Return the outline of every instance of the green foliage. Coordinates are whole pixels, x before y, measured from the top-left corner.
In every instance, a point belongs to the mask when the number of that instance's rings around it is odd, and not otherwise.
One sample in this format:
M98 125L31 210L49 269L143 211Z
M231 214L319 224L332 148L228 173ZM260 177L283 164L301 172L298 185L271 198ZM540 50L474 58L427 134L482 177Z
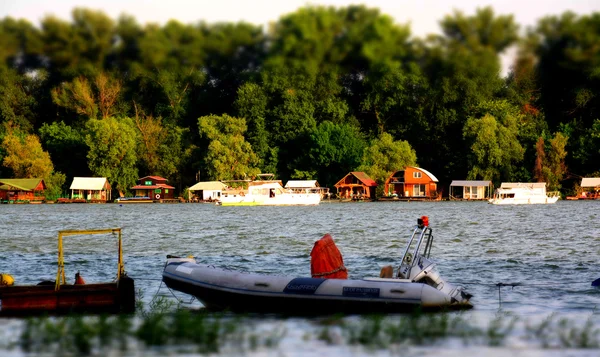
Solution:
M37 106L36 95L38 90L36 80L23 75L19 75L16 71L0 66L0 122L10 122L19 127L24 131L29 132L33 129L33 126L36 122L37 112L36 114Z
M44 192L46 201L53 201L62 196L63 190L63 186L66 180L66 175L60 172L52 172L49 176L44 179L47 188Z
M519 26L511 14L497 14L488 6L468 15L456 10L440 20L442 34L419 38L410 35L410 24L398 24L389 16L362 4L342 7L306 6L279 18L265 31L259 26L243 23L183 24L174 20L164 24L138 24L133 16L123 15L115 21L100 11L76 8L69 22L49 15L43 18L39 28L21 19L0 18L0 122L30 134L39 131L43 147L51 156L56 171L70 177L95 175L110 163L88 163L87 119L131 117L160 118L146 129L138 122L137 159L127 165L127 183L135 172L163 175L182 187L191 183L199 169L213 177L241 177L253 170L276 173L279 178L312 177L329 186L360 164L355 162L356 142L389 133L396 140L406 140L419 155L419 164L440 178L440 185L462 177L490 177L497 182L503 180L532 181L538 137L546 140L545 151L557 153L544 178L554 187L564 186L569 172L584 177L596 171L600 156L598 113L600 107L599 14L580 16L568 12L543 19L522 38L517 37ZM230 142L210 139L196 130L198 118L224 115L246 119L247 131L227 137ZM508 79L500 78L500 54L518 42L518 54ZM244 168L232 173L237 160L228 161L228 147L248 154ZM568 137L563 148L559 138L554 149L549 134L559 132ZM337 129L344 139L324 140L327 130L335 135ZM318 127L325 122L340 126L333 130ZM356 128L356 135L348 132L343 126ZM13 174L5 166L2 175ZM348 144L348 149L330 149ZM7 154L0 148L0 160ZM339 164L332 157L342 158Z
M258 163L258 158L254 153L249 143L245 141L243 134L245 133L247 127L244 118L239 118L231 117L227 115L217 116L212 115L199 118L198 123L200 132L200 136L208 140L209 142L205 159L207 173L210 178L219 180L246 179L252 178L260 172L256 166Z
M367 147L362 158L362 163L358 170L365 172L378 183L378 187L382 187L382 185L389 176L394 172L409 166L415 166L417 159L416 152L406 140L395 141L391 135L387 133L383 133L379 138L372 140L368 148Z
M320 184L324 186L331 186L350 171L354 171L359 165L366 144L361 134L356 128L346 124L335 124L329 121L322 122L308 137L306 148L300 156L297 167L304 168L304 174L297 170L294 173L294 177L309 176L313 179L319 179ZM309 175L311 171L316 172L316 175Z
M468 175L468 179L478 179L491 180L497 183L501 181L510 181L515 170L514 165L522 160L524 151L517 138L519 120L521 116L517 108L504 101L489 101L481 104L475 112L483 117L470 117L465 124L463 135L470 143L470 155L471 169Z
M31 134L24 134L16 130L11 130L4 136L0 145L5 154L2 163L4 167L11 169L15 178L48 178L54 169L50 156L42 147L38 136Z
M60 121L61 122L44 123L39 130L40 139L54 161L55 170L65 173L68 177L85 176L89 176L89 170L87 167L87 153L89 149L85 142L85 139L81 129L77 129ZM63 160L66 156L70 160Z
M86 125L88 133L85 137L85 141L89 148L89 151L87 156L90 169L94 175L107 178L113 187L121 192L127 192L130 187L134 186L138 178L138 173L136 165L137 157L135 150L137 137L138 135L134 128L133 120L126 118L118 119L114 118L107 118L102 120L94 119L89 120Z

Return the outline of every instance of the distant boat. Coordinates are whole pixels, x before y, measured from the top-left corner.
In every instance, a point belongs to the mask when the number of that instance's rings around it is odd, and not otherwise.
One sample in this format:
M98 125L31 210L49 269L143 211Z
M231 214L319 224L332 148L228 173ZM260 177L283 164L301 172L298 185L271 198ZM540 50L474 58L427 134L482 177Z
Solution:
M237 188L229 188L222 191L221 196L217 202L218 205L227 206L272 206L295 205L318 205L321 200L321 194L317 192L296 192L293 190L284 188L279 180L273 180L273 174L260 174L258 180L250 181L245 180L241 181L247 185L247 189L243 187Z
M488 202L492 204L501 205L530 204L554 204L560 197L558 192L546 192L546 183L502 183L501 187L496 190L492 198Z
M283 188L280 183L276 182L258 183L253 181L247 190L241 189L227 190L222 192L220 199L217 203L223 206L251 206L270 205L274 206L287 205L318 205L321 200L321 195L315 192L299 193Z

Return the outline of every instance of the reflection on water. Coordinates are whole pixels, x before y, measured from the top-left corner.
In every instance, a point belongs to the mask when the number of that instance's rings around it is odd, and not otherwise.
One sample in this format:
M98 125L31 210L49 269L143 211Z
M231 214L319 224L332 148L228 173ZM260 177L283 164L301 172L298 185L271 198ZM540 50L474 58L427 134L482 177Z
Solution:
M136 204L0 205L0 271L12 274L20 285L55 278L57 254L57 230L123 227L126 272L136 280L136 287L142 289L144 301L149 303L159 289L161 274L166 254L194 255L199 262L255 272L307 276L310 272L310 251L314 242L326 233L331 233L343 256L351 278L378 276L381 266L398 263L398 257L418 218L426 214L434 231L432 258L438 262L440 273L452 282L464 284L473 295L474 311L466 313L478 318L491 319L498 312L500 295L503 310L522 316L542 319L551 313L589 318L599 303L600 291L589 284L599 277L600 225L597 214L600 202L561 201L553 205L495 206L480 202L417 202L325 203L315 207L224 207L207 204ZM67 277L72 279L78 269L89 282L111 279L116 273L116 240L102 236L68 237L64 244ZM520 283L515 288L504 287L499 291L496 283ZM164 296L172 296L163 285L160 291Z

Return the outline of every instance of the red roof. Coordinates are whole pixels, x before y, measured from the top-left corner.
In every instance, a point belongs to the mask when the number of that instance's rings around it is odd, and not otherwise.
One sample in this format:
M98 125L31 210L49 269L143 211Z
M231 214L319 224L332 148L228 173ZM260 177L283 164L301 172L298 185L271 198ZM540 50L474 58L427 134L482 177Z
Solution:
M364 184L367 186L377 186L377 183L366 174L367 173L361 172L351 172L351 174L352 174Z
M355 177L364 185L368 187L376 187L377 185L378 184L365 173L363 172L351 172L345 176L338 183L333 186L338 187L338 185L343 186L343 181L350 175L354 176Z
M169 185L163 184L158 184L154 185L137 185L133 187L131 187L132 190L136 190L153 189L163 189L161 188L168 189L174 189L174 187Z
M148 178L155 181L168 181L167 179L162 177L156 176L148 176L138 179L138 181L140 181Z

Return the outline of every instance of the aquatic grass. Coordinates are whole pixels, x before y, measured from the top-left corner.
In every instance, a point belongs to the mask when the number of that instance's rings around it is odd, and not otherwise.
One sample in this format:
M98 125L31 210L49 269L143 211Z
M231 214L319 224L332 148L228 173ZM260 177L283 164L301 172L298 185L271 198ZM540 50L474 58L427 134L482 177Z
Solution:
M518 319L516 316L511 316L510 313L499 312L494 319L491 320L489 325L486 331L486 336L488 340L488 345L492 347L497 347L503 345L504 341L511 333L514 329Z

